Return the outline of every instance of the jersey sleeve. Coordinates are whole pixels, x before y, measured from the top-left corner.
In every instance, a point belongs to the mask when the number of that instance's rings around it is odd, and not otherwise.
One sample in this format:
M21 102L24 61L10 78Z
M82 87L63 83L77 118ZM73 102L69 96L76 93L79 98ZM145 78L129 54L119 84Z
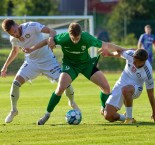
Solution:
M121 57L128 60L133 57L134 51L132 50L126 50L122 52Z
M10 42L13 47L15 46L19 46L19 41L15 38L11 36L10 37Z
M64 33L63 33L55 35L54 40L56 45L62 45L64 42L69 40L70 38L68 33L66 32Z
M144 68L146 73L147 77L145 81L146 87L146 89L150 89L154 88L154 81L152 73L152 68L150 67L145 66Z
M84 32L84 35L83 33L84 37L84 39L87 43L88 41L88 46L90 47L95 46L93 47L101 48L102 46L102 41L91 35L87 32ZM83 37L83 36L82 36L82 37Z
M31 22L29 25L31 28L33 32L33 28L37 33L40 33L44 26L45 28L45 25L43 25L38 22Z

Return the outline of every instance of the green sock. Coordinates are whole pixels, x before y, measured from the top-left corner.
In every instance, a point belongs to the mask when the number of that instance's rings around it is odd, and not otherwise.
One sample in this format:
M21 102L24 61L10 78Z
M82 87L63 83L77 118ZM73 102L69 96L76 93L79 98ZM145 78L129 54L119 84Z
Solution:
M110 94L108 94L108 95L101 92L100 94L100 98L102 107L106 108L105 107L105 104Z
M50 99L47 109L48 112L52 112L57 104L58 104L61 98L61 96L57 96L55 93L54 91Z

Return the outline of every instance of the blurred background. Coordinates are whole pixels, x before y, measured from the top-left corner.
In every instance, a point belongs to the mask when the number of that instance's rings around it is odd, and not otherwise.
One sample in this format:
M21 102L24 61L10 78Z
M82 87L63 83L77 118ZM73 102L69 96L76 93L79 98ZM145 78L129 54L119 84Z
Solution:
M93 16L93 34L98 38L104 41L108 42L112 42L118 45L128 48L137 48L138 39L143 32L144 34L144 27L147 23L152 26L152 34L155 34L155 13L154 8L155 4L155 0L138 0L140 1L132 0L0 0L0 13L2 17L4 16L8 17L13 16L20 16L25 17L26 22L26 17L31 16L89 16ZM101 58L99 64L99 65L102 70L113 71L118 71L123 69L125 63L123 60L107 58ZM4 33L0 27L0 66L1 68L6 58L4 58L5 54L7 55L6 49L12 49L9 40L9 36L5 33ZM32 21L38 21L55 29L59 33L67 31L67 28L70 21L67 21L67 17L61 20L51 21L37 19ZM82 25L84 30L91 31L87 27L89 23L85 21L79 21ZM16 60L15 65L18 67L19 62L24 59L22 55L18 58L21 60ZM24 21L19 19L19 23ZM155 67L153 63L153 70Z

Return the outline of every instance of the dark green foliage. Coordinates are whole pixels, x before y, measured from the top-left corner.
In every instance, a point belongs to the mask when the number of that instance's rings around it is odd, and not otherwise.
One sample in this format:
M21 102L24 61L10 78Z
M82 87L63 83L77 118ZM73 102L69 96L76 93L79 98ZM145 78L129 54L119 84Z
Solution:
M154 17L155 13L154 9L155 1L153 0L142 0L138 1L132 0L120 0L118 4L115 8L114 10L109 17L108 24L107 22L107 27L110 33L110 37L111 37L113 41L115 41L119 42L124 41L125 38L128 34L135 33L135 37L138 39L140 35L140 34L144 32L144 26L149 23L153 25L155 24ZM143 22L143 23L140 22L144 21Z
M13 1L14 5L13 14L15 16L25 16L23 15L30 16L46 16L55 15L59 14L58 8L59 2L59 0L40 0L42 1L38 0L15 0Z
M99 64L99 68L104 71L119 71L123 70L123 69L125 65L125 60L120 58L116 58L108 57L104 58L106 57L100 57Z

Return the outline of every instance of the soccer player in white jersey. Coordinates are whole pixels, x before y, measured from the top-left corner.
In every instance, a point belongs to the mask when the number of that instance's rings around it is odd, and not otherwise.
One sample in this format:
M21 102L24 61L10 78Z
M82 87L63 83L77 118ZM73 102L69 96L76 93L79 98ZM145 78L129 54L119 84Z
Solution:
M152 74L152 68L148 60L148 53L143 49L139 49L135 51L133 50L123 50L119 52L118 52L117 56L120 56L126 59L126 63L125 68L117 82L115 84L111 94L106 102L106 106L102 111L101 109L101 114L104 115L105 119L111 122L119 120L122 121L127 124L131 124L136 122L136 121L132 116L132 109L133 99L135 99L139 97L142 92L144 81L145 83L148 96L152 109L152 118L155 122L155 108L154 87L154 82ZM121 109L121 108L123 104L124 103L126 110L126 114L120 114L116 112Z
M42 33L46 33L49 34L48 43L48 45L43 47L42 49L39 49L30 54L25 54L25 60L23 64L17 73L13 81L10 92L11 106L11 110L7 117L6 116L5 122L8 123L12 122L14 117L18 114L17 103L19 96L20 88L23 84L29 80L35 79L38 75L42 74L46 76L49 80L54 80L58 81L58 80L61 70L60 66L50 48L55 46L53 39L56 33L55 30L49 28L37 22L27 22L19 25L13 20L9 19L5 19L2 23L2 29L10 35L10 41L12 45L12 49L4 65L1 70L1 75L2 77L6 77L7 69L8 67L11 63L17 56L19 51L19 48L27 47L31 47L36 44L43 40L44 38ZM66 94L69 99L69 102L70 106L76 109L79 109L75 102L74 101L74 91L71 85L66 89Z

